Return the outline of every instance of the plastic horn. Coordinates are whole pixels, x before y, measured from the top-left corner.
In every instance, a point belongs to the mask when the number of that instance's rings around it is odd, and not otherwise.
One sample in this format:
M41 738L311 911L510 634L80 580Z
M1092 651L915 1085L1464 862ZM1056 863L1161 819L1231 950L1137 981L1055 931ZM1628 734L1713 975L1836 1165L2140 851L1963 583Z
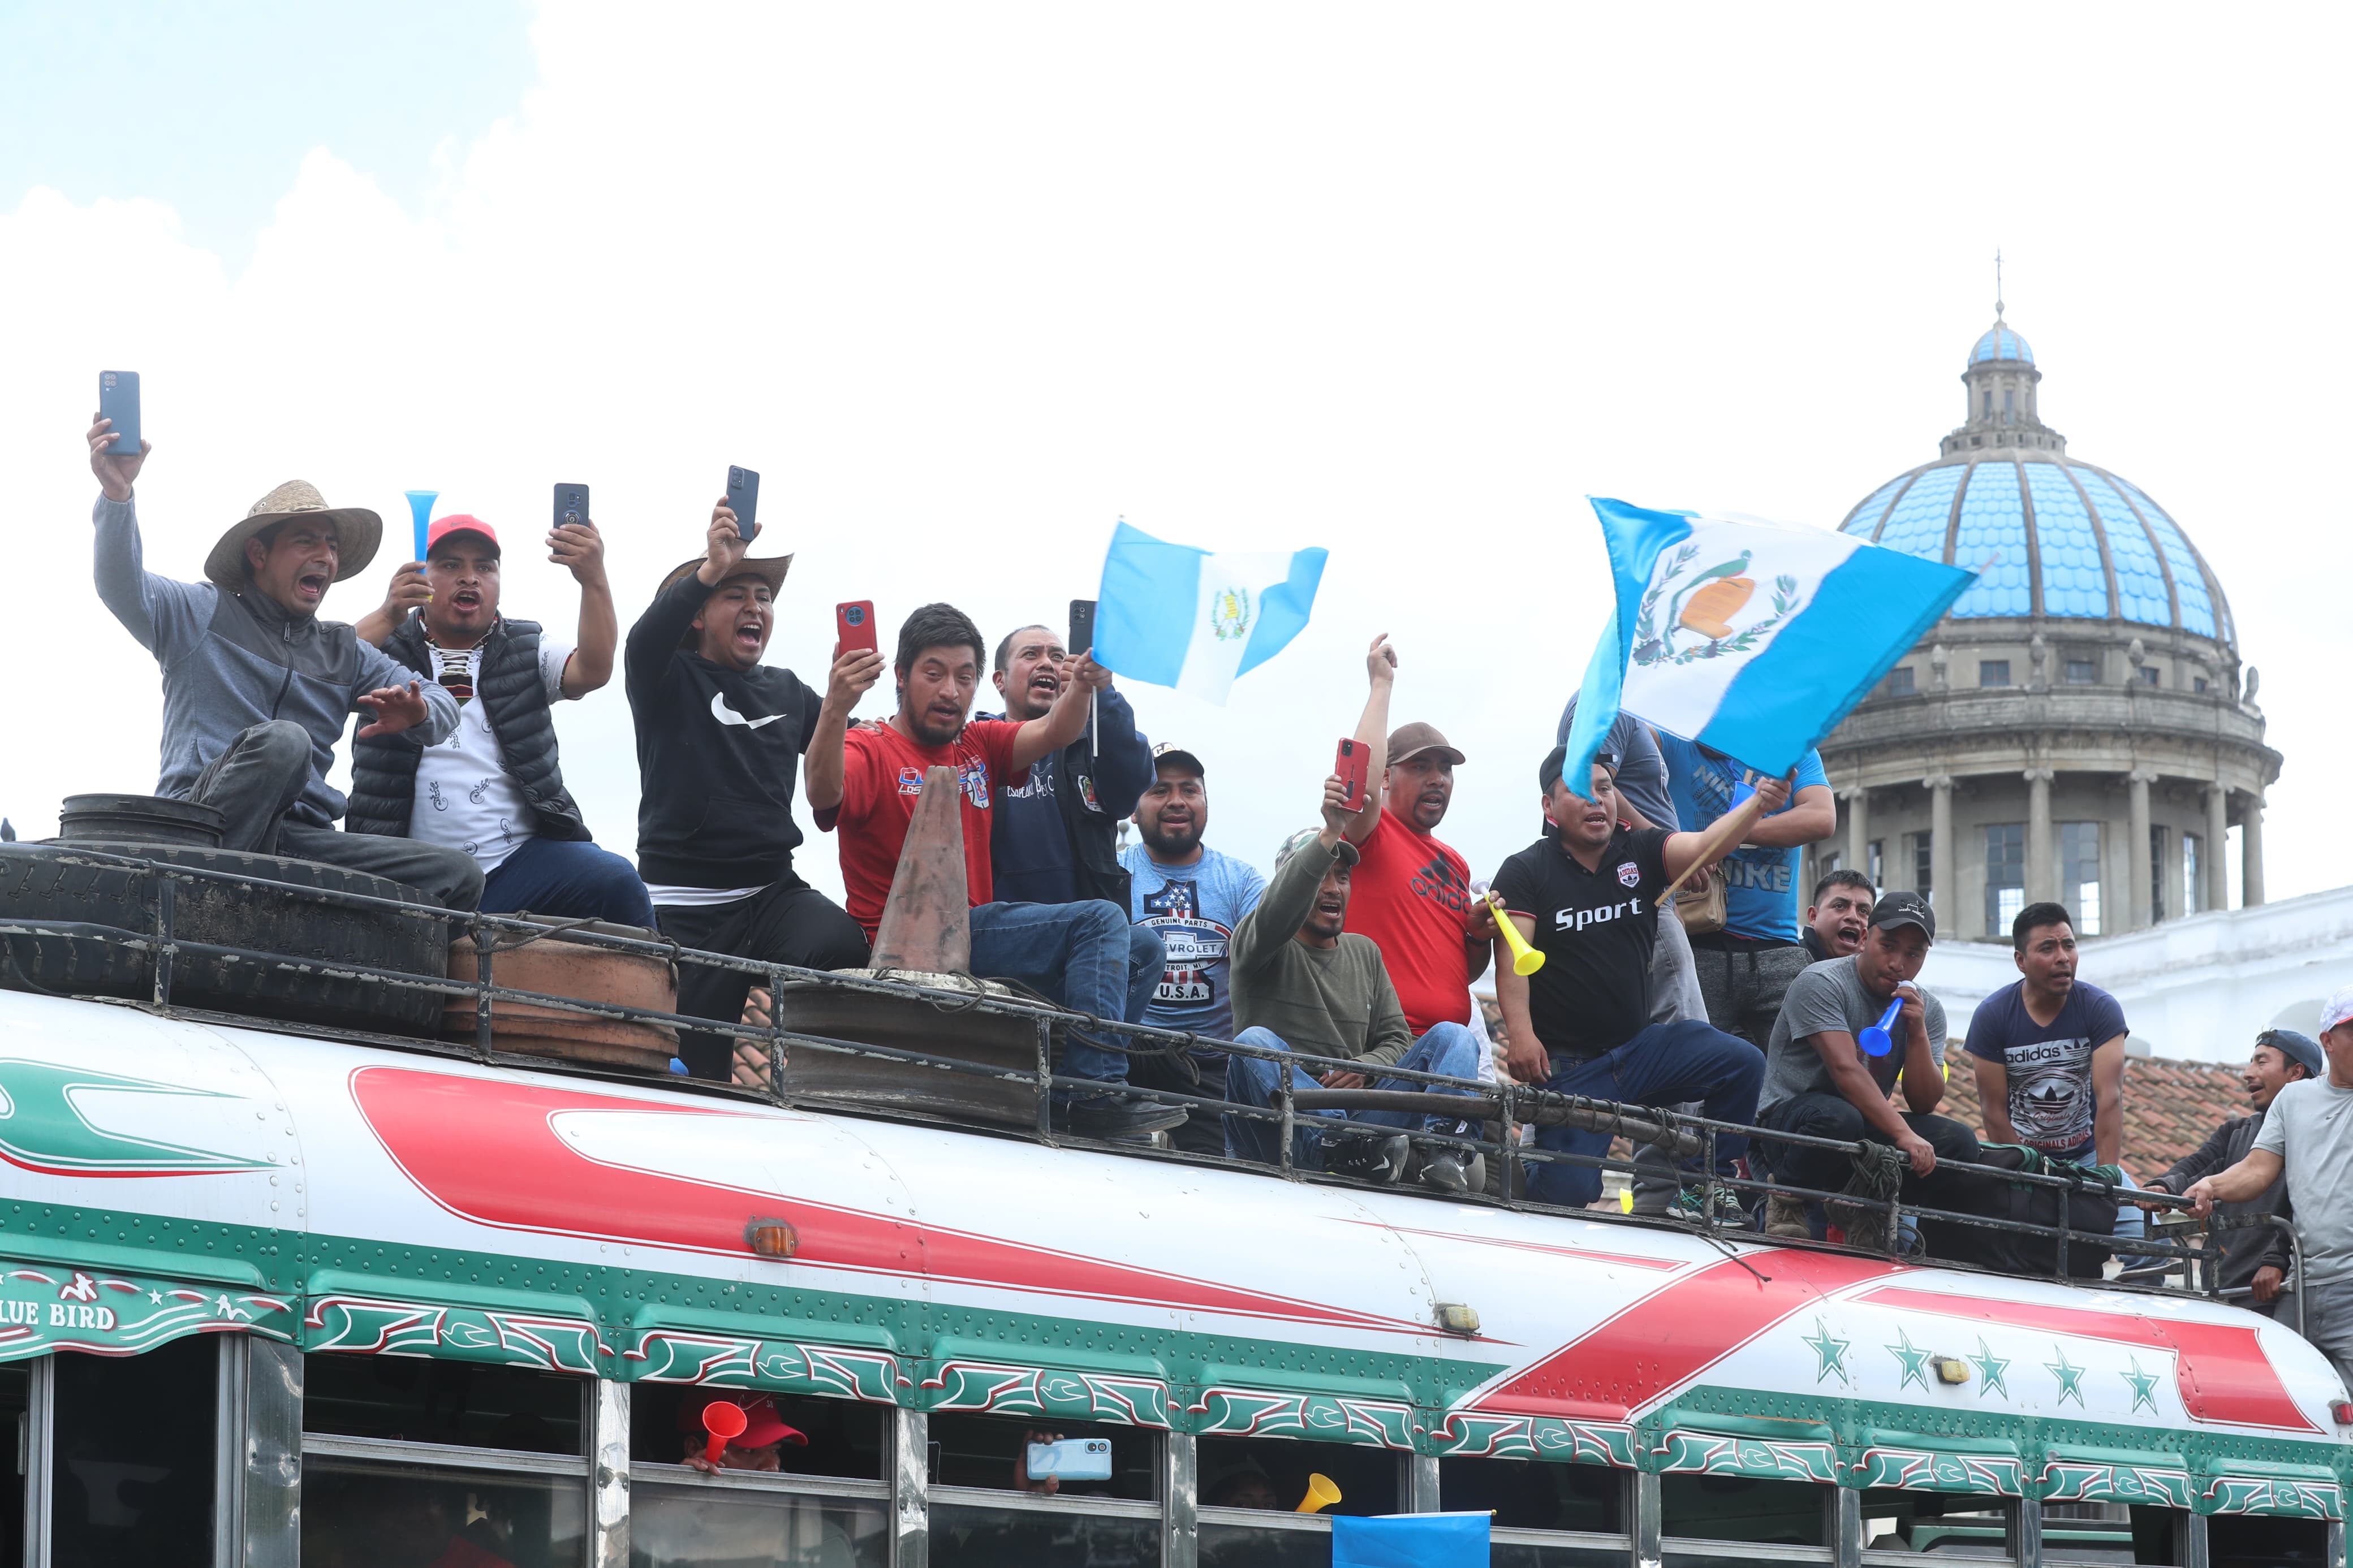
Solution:
M413 559L421 562L426 561L427 550L427 535L433 504L438 499L438 491L412 489L405 492L412 511L415 552Z
M1485 900L1494 910L1497 928L1514 954L1513 967L1515 974L1525 978L1543 968L1546 955L1531 947L1506 912L1501 896L1489 890Z
M1893 1047L1892 1029L1902 1009L1904 999L1899 996L1889 1005L1878 1023L1862 1031L1859 1043L1865 1053L1874 1058L1887 1056Z
M1330 1479L1320 1473L1310 1473L1306 1494L1293 1511L1301 1513L1316 1513L1341 1501L1342 1492Z
M719 1463L729 1442L744 1432L748 1424L748 1415L742 1406L731 1401L714 1400L705 1405L702 1415L702 1422L709 1435L705 1456L707 1460L715 1465Z

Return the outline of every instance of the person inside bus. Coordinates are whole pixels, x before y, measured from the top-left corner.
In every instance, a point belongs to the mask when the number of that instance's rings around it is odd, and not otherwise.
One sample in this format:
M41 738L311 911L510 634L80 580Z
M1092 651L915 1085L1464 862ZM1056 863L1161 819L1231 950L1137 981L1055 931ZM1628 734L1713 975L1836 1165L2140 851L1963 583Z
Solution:
M1567 748L1556 746L1538 767L1546 835L1505 861L1493 880L1510 919L1546 962L1533 976L1518 976L1507 962L1496 966L1497 998L1506 1029L1506 1069L1517 1080L1557 1091L1656 1107L1697 1100L1712 1121L1753 1123L1765 1058L1756 1045L1701 1020L1651 1023L1656 901L1677 877L1697 866L1705 847L1702 834L1629 826L1620 821L1612 754L1598 753L1584 795L1563 779ZM1542 1202L1583 1207L1600 1194L1601 1173L1593 1166L1538 1162L1529 1170L1528 1194ZM1608 1132L1549 1126L1536 1132L1537 1146L1548 1152L1599 1157L1610 1142ZM1716 1139L1716 1174L1731 1175L1746 1140L1730 1133ZM1755 788L1768 813L1788 799L1788 782L1764 778ZM1736 1221L1746 1211L1735 1190L1717 1194L1717 1215Z
M1110 674L1083 654L1069 663L1056 700L1043 715L1024 721L969 719L987 648L974 622L952 605L935 603L913 611L901 628L892 668L897 685L897 710L884 722L850 725L849 712L884 668L880 653L853 649L839 656L807 750L807 797L821 830L837 831L849 911L871 939L880 924L926 769L949 766L959 778L973 970L977 974L1020 981L1064 1005L1104 1019L1123 1019L1129 1006L1131 937L1125 907L1093 899L1054 904L996 900L990 851L994 811L1002 790L1024 784L1031 766L1080 740L1087 722L1091 696L1109 686ZM1123 1052L1072 1030L1056 1070L1103 1086L1096 1093L1055 1092L1056 1123L1082 1135L1130 1140L1183 1121L1185 1109L1124 1097L1128 1065Z
M1379 949L1409 1029L1418 1040L1440 1022L1467 1027L1472 1021L1471 983L1486 971L1496 933L1492 905L1471 895L1468 864L1459 851L1435 837L1452 800L1454 769L1466 760L1433 724L1414 721L1385 735L1398 658L1384 637L1377 639L1367 658L1370 692L1354 739L1366 755L1368 787L1345 834L1360 857L1352 875L1345 929L1372 939Z
M2298 1031L2273 1027L2261 1032L2241 1077L2251 1113L2223 1121L2202 1145L2147 1183L2151 1190L2180 1194L2200 1178L2233 1166L2252 1150L2271 1105L2287 1085L2322 1077L2327 1069L2320 1044ZM2223 1232L2218 1280L2223 1291L2266 1316L2276 1313L2291 1259L2286 1237L2275 1226L2254 1225ZM2285 1179L2281 1176L2251 1198L2218 1205L2225 1217L2287 1215Z
M1309 1071L1268 1058L1229 1054L1225 1098L1240 1105L1269 1107L1285 1071L1293 1089L1424 1090L1435 1087L1380 1075L1389 1066L1472 1080L1477 1075L1480 1039L1464 1025L1440 1021L1417 1039L1408 1025L1378 947L1367 937L1344 930L1357 852L1345 834L1355 815L1337 774L1324 779L1322 830L1303 829L1285 840L1260 903L1238 924L1229 948L1237 1042L1349 1063ZM1476 1127L1462 1118L1402 1111L1324 1110L1314 1113L1293 1132L1292 1157L1297 1167L1392 1184L1403 1178L1412 1150L1407 1129L1462 1138ZM1458 1146L1428 1145L1422 1166L1423 1183L1440 1192L1461 1193L1483 1186L1483 1162ZM1280 1131L1266 1121L1229 1113L1222 1118L1229 1156L1264 1163L1278 1159ZM1468 1087L1437 1091L1469 1095Z
M364 508L331 508L310 484L290 480L260 500L213 545L205 561L206 583L185 584L145 571L133 490L153 444L118 455L110 420L100 417L87 431L90 463L102 491L93 509L96 588L102 603L157 661L163 680L162 766L155 792L222 812L222 848L332 863L408 885L446 909L474 910L482 895L483 873L470 855L440 845L336 831L346 800L326 779L350 715L364 714L361 741L412 731L428 746L447 739L459 723L459 706L445 689L421 682L343 624L321 620L318 612L328 587L365 569L381 539L381 518Z
M1815 963L1849 956L1862 949L1878 894L1870 879L1860 870L1843 867L1819 878L1800 935L1801 942Z
M558 527L549 535L550 561L568 568L581 590L576 632L570 642L501 614L502 551L493 526L468 514L436 519L427 532L427 559L396 569L384 604L356 623L358 637L452 695L459 706L459 724L443 744L424 746L414 731L361 740L354 744L347 830L438 843L471 855L486 875L482 909L654 927L657 917L633 864L596 845L561 775L552 705L600 689L610 679L619 634L599 534L587 518Z
M1868 938L1856 952L1814 963L1791 983L1770 1037L1757 1123L1766 1129L1847 1142L1859 1141L1894 1148L1906 1161L1899 1194L1904 1203L1950 1210L1965 1206L1939 1170L1978 1158L1978 1139L1966 1126L1936 1112L1945 1095L1946 1015L1940 1001L1915 983L1935 936L1935 914L1916 892L1894 891L1883 896L1869 912ZM1832 1191L1852 1186L1852 1163L1843 1152L1767 1142L1762 1148L1777 1176L1793 1186ZM1886 1211L1835 1202L1830 1207L1852 1245L1872 1251L1887 1250ZM1767 1235L1794 1237L1810 1236L1803 1201L1776 1193L1767 1205ZM1859 1042L1900 999L1884 1053L1870 1055ZM1890 1100L1901 1079L1902 1105Z
M723 1469L776 1473L781 1469L781 1448L787 1443L806 1447L808 1437L782 1420L773 1396L759 1394L702 1399L690 1397L680 1404L678 1420L683 1449L682 1462L703 1474L715 1474ZM710 1458L711 1429L704 1417L707 1407L718 1405L734 1405L742 1410L745 1423L740 1434L724 1441L718 1459Z
M792 815L797 772L819 722L820 698L791 671L762 663L776 624L776 602L792 557L753 558L723 499L707 525L704 554L670 572L628 636L622 661L639 767L638 861L661 932L682 945L768 963L827 970L862 966L868 956L867 937L839 907L801 879L792 866L802 835ZM732 1023L741 1018L751 980L744 973L688 963L680 967L679 1012ZM691 1032L681 1037L680 1057L695 1078L728 1079L736 1055L728 1037ZM825 700L841 696L838 676Z

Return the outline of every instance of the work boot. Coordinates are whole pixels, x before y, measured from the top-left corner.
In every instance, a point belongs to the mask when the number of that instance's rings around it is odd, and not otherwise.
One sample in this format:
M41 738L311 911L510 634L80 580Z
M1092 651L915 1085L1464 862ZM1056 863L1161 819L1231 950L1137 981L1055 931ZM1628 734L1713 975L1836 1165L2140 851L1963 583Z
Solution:
M1768 1194L1765 1230L1766 1236L1788 1239L1809 1239L1811 1234L1804 1200L1786 1194L1777 1192Z
M1076 1136L1114 1142L1145 1141L1150 1133L1181 1125L1189 1114L1187 1107L1109 1095L1095 1095L1055 1106L1054 1121L1057 1130Z

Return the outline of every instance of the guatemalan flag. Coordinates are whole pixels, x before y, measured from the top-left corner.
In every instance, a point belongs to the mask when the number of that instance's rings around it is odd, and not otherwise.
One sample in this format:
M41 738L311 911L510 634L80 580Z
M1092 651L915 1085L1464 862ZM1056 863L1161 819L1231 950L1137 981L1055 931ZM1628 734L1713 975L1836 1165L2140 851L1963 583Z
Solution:
M1236 678L1263 663L1288 644L1306 625L1328 552L1318 547L1286 552L1212 552L1166 542L1122 522L1116 528L1103 571L1095 626L1094 659L1122 678L1169 687L1222 706Z
M1784 776L1859 702L1973 580L1975 574L1821 530L1646 510L1613 500L1595 499L1614 579L1615 610L1584 677L1562 774L1576 788L1589 781L1592 758L1622 707L1658 728L1712 748L1762 773Z
M1491 1560L1492 1516L1484 1511L1366 1517L1335 1516L1332 1521L1332 1568L1486 1568Z

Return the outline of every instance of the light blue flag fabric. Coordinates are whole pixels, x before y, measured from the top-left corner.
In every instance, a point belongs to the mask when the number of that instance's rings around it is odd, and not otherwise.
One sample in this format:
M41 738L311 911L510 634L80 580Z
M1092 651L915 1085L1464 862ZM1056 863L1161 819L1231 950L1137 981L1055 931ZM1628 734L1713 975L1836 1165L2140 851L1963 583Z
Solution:
M1482 1511L1363 1517L1334 1516L1332 1568L1486 1568L1490 1561L1492 1515Z
M1839 723L1973 581L1975 574L1823 530L1650 510L1595 498L1612 574L1615 608L1585 675L1566 749L1563 777L1574 788L1588 787L1592 758L1622 708L1668 732L1707 745L1762 773L1783 776Z
M1286 552L1213 552L1162 542L1122 521L1113 536L1098 594L1094 658L1115 674L1139 682L1169 687L1221 705L1236 678L1263 663L1289 643L1306 626L1328 552L1318 547Z

